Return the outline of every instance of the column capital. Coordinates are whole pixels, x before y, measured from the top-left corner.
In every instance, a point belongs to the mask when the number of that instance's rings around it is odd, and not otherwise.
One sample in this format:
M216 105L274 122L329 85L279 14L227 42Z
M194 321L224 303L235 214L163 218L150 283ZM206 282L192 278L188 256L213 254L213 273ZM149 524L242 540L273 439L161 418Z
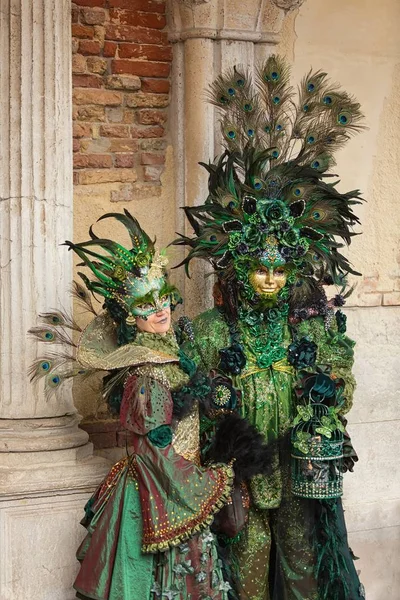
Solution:
M303 4L305 0L271 0L274 5L279 8L287 12L298 8Z
M169 0L168 8L169 24L169 38L171 42L179 42L197 38L243 42L278 44L285 12L289 9L285 6L278 6L279 2L289 4L289 0L268 0L264 1L256 0L248 0L240 4L233 0L226 0L222 9L218 0ZM296 0L299 4L303 0Z

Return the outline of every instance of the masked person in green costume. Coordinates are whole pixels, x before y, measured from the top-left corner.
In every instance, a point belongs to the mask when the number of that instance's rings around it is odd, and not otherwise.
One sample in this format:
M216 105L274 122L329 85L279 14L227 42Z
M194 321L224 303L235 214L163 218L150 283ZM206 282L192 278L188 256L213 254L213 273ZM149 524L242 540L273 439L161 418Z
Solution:
M30 330L35 337L50 344L68 346L64 351L51 352L32 366L33 379L44 378L46 391L50 393L71 377L105 371L110 373L104 378L104 397L119 415L121 423L131 435L129 453L114 466L87 504L83 522L88 532L77 553L81 566L74 585L78 597L85 600L228 600L229 583L225 580L211 527L215 514L230 500L234 475L238 476L240 465L253 460L246 449L239 455L234 451L217 458L220 463L201 468L199 458L199 412L195 399L221 392L225 399L236 395L232 386L219 380L216 387L211 379L194 373L195 364L180 352L176 336L171 324L171 309L180 299L178 291L168 283L165 269L168 259L156 250L153 243L134 218L126 210L124 214L106 214L99 220L111 218L125 225L133 247L129 250L112 240L97 237L90 228L90 241L75 244L66 242L90 270L92 278L80 272L87 289L105 299L104 310L97 315L86 289L76 283L77 296L96 316L81 334L75 355L71 355L74 345L67 331L80 329L65 313L54 311L41 315L46 324ZM233 415L228 424L235 428L232 441L239 436L248 448L257 432ZM261 442L252 449L258 455L267 449Z
M328 80L325 72L310 72L302 79L297 103L289 83L289 68L281 58L272 55L256 73L255 81L235 68L217 79L211 88L211 101L220 109L223 140L226 150L217 162L205 166L209 173L209 195L204 205L184 208L195 237L182 236L174 243L191 248L184 262L187 270L192 258L202 258L211 263L217 276L215 308L198 316L193 322L195 341L186 351L207 371L213 368L233 378L235 386L242 391L242 414L269 440L282 438L299 426L291 446L282 444L276 454L275 469L270 477L259 475L250 480L251 508L246 530L231 547L240 570L241 598L252 600L358 600L364 596L348 545L340 498L341 475L356 460L348 438L343 446L344 414L350 409L355 382L351 373L354 343L345 335L345 316L338 308L345 303L347 273L354 273L347 259L340 253L341 240L350 244L353 226L359 222L351 207L360 202L358 190L340 194L328 170L334 165L333 153L362 127L360 107L352 97ZM329 462L329 444L339 440L338 461ZM293 480L291 461L300 447L300 470ZM328 302L323 286L335 284L341 290ZM307 454L317 447L320 454L316 460L307 459ZM323 416L315 423L316 405Z

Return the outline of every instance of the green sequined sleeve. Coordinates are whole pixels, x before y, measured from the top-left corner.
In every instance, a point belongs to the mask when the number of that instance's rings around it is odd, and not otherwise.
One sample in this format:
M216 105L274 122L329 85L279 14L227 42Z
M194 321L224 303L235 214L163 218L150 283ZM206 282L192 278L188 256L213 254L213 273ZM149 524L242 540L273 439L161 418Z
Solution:
M355 342L345 335L338 332L336 323L334 320L327 331L325 329L323 320L320 317L307 320L301 323L297 326L297 330L299 337L309 336L318 346L317 364L328 365L332 367L332 372L335 376L344 380L345 384L344 395L346 399L341 411L342 415L346 413L352 408L353 396L356 385L355 379L352 373L352 369L354 361L354 348Z
M190 357L203 370L207 372L218 367L219 361L219 349L229 345L229 330L225 322L217 309L213 309L205 312L196 317L193 322L194 342L188 342L183 345L183 349L186 355Z

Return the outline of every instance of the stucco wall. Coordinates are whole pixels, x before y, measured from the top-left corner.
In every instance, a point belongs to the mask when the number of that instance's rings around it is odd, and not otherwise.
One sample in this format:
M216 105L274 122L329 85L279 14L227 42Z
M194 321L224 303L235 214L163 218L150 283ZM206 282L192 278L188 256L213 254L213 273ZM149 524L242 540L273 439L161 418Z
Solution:
M356 291L350 303L363 306L400 304L400 249L399 245L400 213L397 197L400 186L400 105L398 100L400 83L400 37L398 31L400 20L400 3L395 0L384 0L378 4L370 0L361 0L326 2L307 0L295 14L289 14L280 48L293 62L293 77L297 82L311 67L327 71L334 82L338 82L358 99L365 113L368 130L356 136L337 156L336 172L340 174L342 190L360 188L367 202L356 210L362 221L361 236L354 238L349 255L352 263L364 276L357 280Z
M311 66L325 70L357 98L363 107L369 129L354 139L338 155L337 171L340 175L342 190L360 188L367 203L356 209L361 219L363 236L355 237L348 255L355 268L363 273L348 304L348 334L356 340L355 376L358 382L349 428L360 459L353 473L345 476L345 504L351 546L360 559L357 563L369 600L394 600L399 597L400 575L398 560L400 549L400 473L397 458L399 418L400 362L399 334L400 330L400 208L398 202L400 186L400 102L400 37L398 31L400 20L400 3L396 0L384 0L378 4L370 0L338 0L334 2L307 0L296 14L287 15L281 47L293 60L293 76L298 81Z

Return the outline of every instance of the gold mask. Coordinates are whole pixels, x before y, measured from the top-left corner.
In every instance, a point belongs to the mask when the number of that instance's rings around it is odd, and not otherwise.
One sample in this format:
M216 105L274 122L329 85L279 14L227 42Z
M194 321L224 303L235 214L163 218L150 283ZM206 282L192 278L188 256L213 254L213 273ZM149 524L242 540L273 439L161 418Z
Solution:
M275 297L286 284L287 280L287 272L283 266L269 267L260 265L249 274L249 281L255 292L262 297L269 298Z

